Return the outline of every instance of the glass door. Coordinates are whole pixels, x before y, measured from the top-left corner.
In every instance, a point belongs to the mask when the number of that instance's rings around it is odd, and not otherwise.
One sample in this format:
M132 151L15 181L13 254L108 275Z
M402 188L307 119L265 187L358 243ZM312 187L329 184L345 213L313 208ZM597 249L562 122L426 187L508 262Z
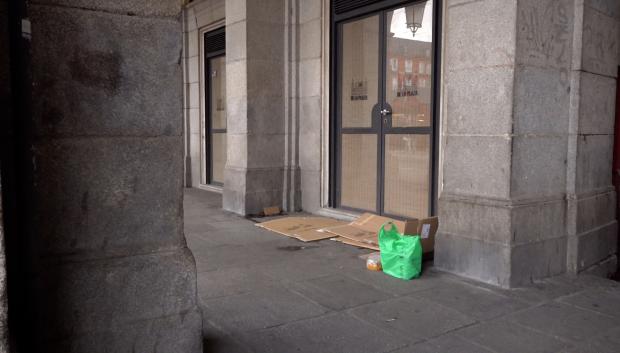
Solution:
M338 207L367 211L394 216L422 218L432 214L433 182L434 121L433 116L434 84L433 1L418 1L409 4L337 23L338 35L336 117L337 140L336 157L338 161L336 203Z
M205 123L204 125L206 137L205 146L206 158L205 169L207 184L219 185L223 185L224 177L224 171L227 155L226 137L227 127L226 104L226 76L225 33L223 28L217 30L205 33Z
M221 55L216 57L208 59L207 65L210 75L208 91L209 102L208 107L209 124L208 129L208 158L210 162L209 169L209 181L211 184L222 185L224 178L224 168L226 161L226 129L227 125L226 116L226 103L225 99L226 95L225 86L225 55Z

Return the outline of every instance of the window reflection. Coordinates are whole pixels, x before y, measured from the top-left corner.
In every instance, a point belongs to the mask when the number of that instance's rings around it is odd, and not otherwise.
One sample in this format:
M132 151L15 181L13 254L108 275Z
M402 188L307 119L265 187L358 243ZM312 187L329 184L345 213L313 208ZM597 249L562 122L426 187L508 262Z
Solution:
M432 67L432 1L427 1L396 9L387 13L387 56L390 67L386 70L387 76L387 82L392 82L386 93L387 102L392 106L392 127L405 127L430 126L432 118L430 108L432 87L431 83Z

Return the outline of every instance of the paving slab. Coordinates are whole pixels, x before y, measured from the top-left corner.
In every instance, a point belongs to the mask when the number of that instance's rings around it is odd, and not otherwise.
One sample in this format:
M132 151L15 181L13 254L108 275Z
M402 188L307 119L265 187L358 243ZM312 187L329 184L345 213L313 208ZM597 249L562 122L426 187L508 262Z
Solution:
M455 332L455 334L462 338L496 352L517 353L534 353L557 352L570 346L567 342L558 339L554 337L521 325L505 320L500 319L471 326Z
M217 271L205 272L197 274L197 280L198 296L200 300L206 300L219 297L242 294L261 289L265 289L273 286L279 283L274 278L267 276L254 266L246 267L234 267L222 269Z
M618 352L620 332L620 286L615 282L592 276L562 276L534 283L526 288L505 290L435 270L427 261L421 278L405 281L378 272L367 271L360 255L372 252L329 240L306 243L260 229L252 221L221 210L221 195L199 190L187 191L184 203L186 240L196 259L199 303L202 312L206 352L390 352L394 353L415 352L566 352Z
M355 353L375 353L390 352L406 345L407 341L401 337L390 332L386 332L376 327L344 313L340 312L325 316L287 324L270 329L254 331L244 336L243 342L261 352L303 352L311 353L322 352Z
M393 294L380 290L366 284L339 274L335 274L302 281L297 283L294 288L295 291L312 300L320 304L333 310L340 310L378 301L393 298ZM336 293L341 295L334 295Z
M217 318L219 324L228 333L247 331L271 327L297 320L319 316L328 312L329 310L281 286L275 286L238 295L233 295L203 301L203 315L209 318Z
M398 332L413 343L438 336L462 327L474 324L476 320L453 309L422 299L405 297L398 298L358 307L350 310L353 315L387 331Z
M211 322L206 317L203 321L203 352L214 353L252 353L252 349L246 346L240 341L232 335L226 333Z
M461 338L454 334L450 333L430 340L402 348L390 353L413 353L411 352L420 353L491 353L492 351Z
M579 308L563 303L553 302L538 306L507 316L508 319L521 325L529 327L552 336L560 338L570 342L579 343L595 335L612 329L620 325L620 320L603 315L596 312Z
M592 289L587 289L578 293L568 296L566 296L560 299L561 302L570 304L582 308L598 312L605 315L609 315L620 319L620 296L617 290L604 289L600 288L594 288Z
M573 347L568 348L562 351L564 353L617 353L620 349L620 328L616 328L586 340L584 342L580 343Z
M422 298L452 308L481 320L486 320L519 310L527 308L528 304L516 299L504 296L488 289L461 282L444 281L430 289L412 293L411 296Z
M403 295L418 291L429 289L445 282L451 276L447 274L437 272L430 269L424 270L420 278L409 280L404 280L387 275L382 272L372 271L368 271L365 266L365 261L360 261L358 267L354 270L344 272L345 275L372 286L378 289L399 295Z

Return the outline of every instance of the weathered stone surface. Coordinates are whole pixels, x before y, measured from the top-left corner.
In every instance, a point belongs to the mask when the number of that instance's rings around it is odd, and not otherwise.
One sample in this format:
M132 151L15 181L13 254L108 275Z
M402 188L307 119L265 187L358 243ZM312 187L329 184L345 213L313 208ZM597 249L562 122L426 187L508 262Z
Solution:
M618 49L620 38L618 38L618 28L619 24L617 20L591 8L585 5L583 12L584 12L583 25L583 36L582 40L583 46L580 69L592 73L613 77L617 77L618 71L617 67L618 55Z
M315 171L302 169L301 174L301 183L302 205L302 209L308 212L313 212L317 210L322 206L321 201L321 171Z
M95 332L103 332L117 325L122 326L132 322L166 317L194 310L196 306L195 297L186 294L196 292L196 282L193 257L187 248L172 252L130 256L100 260L72 262L61 264L52 264L56 261L45 261L44 265L48 266L46 277L41 279L41 289L38 293L40 301L37 315L42 338L49 339L71 336L77 337Z
M227 328L234 328L246 331L260 329L282 324L289 321L312 317L326 313L327 309L306 299L300 295L289 291L279 285L262 290L244 294L234 297L225 297L212 299L205 302L203 309L207 315L221 318L220 322Z
M401 297L380 302L373 305L366 305L355 308L350 311L353 315L381 328L389 332L405 334L409 338L410 342L414 342L430 338L461 327L472 324L475 320L471 317L455 310L429 301L424 299L409 297Z
M460 234L467 237L484 241L504 244L509 245L512 239L504 235L511 233L511 209L507 206L485 204L469 200L463 200L442 198L439 203L438 214L441 221L441 231L453 234Z
M182 186L182 150L181 137L169 137L164 139L117 138L103 139L63 139L51 141L42 141L34 145L36 169L36 229L44 252L55 255L86 254L118 253L153 251L177 246L183 241L181 204L178 196Z
M243 337L243 341L250 347L259 347L266 352L282 352L293 351L303 353L311 353L321 351L370 353L383 352L391 352L396 348L406 345L407 341L391 332L384 332L377 336L377 328L371 324L355 318L345 313L335 313L330 315L299 322L294 322L281 326L253 332ZM344 337L336 332L349 332Z
M450 134L508 134L512 132L514 70L510 67L479 67L469 69L454 71L449 68L445 75L446 79L445 86L447 111L451 113L446 117L446 132Z
M322 0L305 0L300 2L300 8L299 12L300 16L299 21L302 24L316 19L321 17L322 13Z
M515 206L511 211L512 237L512 243L514 245L561 237L566 236L566 202L562 197L562 199L548 200L520 205Z
M550 67L560 69L566 80L567 72L570 68L570 54L573 25L573 0L526 0L518 2L516 63L522 65L530 65L538 67Z
M444 282L430 289L413 293L411 296L427 299L428 301L440 304L453 309L482 321L489 320L513 312L521 310L527 307L526 303L516 299L508 297L471 285L464 283L458 283Z
M194 6L197 26L198 28L202 28L206 26L211 25L217 21L225 20L225 3L228 0L212 0L198 3ZM201 5L206 6L203 9Z
M251 96L251 95L247 97L247 119L246 121L248 134L253 134L265 136L280 134L284 134L286 126L283 122L284 120L283 100L281 96L275 97L267 97ZM283 150L282 146L277 150Z
M585 0L584 2L585 6L590 7L607 15L616 19L620 19L620 3L614 0Z
M582 234L578 235L578 258L577 260L578 270L583 270L615 254L617 250L617 241L618 243L617 231L618 225L615 220L609 223Z
M517 198L522 197L545 197L562 195L566 189L566 151L567 141L566 136L518 136L513 138L512 149L512 158L511 175L511 197Z
M392 353L408 353L412 352L421 353L434 353L438 352L447 353L489 353L491 351L484 348L477 344L472 343L454 334L447 334L426 341L391 352Z
M580 82L579 130L577 131L581 134L609 134L613 131L615 119L616 85L616 80L612 78L593 74L586 72L579 72Z
M232 38L236 39L233 41L228 41L226 47L226 60L230 62L235 61L242 60L247 58L247 46L242 44L247 42L247 21L241 21L239 22L233 23L226 26L226 36ZM228 73L228 66L227 69L227 75Z
M511 168L510 164L511 146L511 138L507 136L445 136L444 165L444 192L484 197L507 198L510 193L510 180Z
M340 310L378 301L392 298L392 295L366 284L342 275L335 274L299 282L293 289L305 296L322 305L333 310ZM355 293L357 294L346 297L338 296L333 296L333 293Z
M516 28L517 12L517 1L491 0L470 2L451 2L447 4L446 15L446 43L445 58L446 66L452 70L481 67L512 66L515 61L516 36L512 31L505 28ZM462 21L465 17L468 21Z
M582 192L589 191L611 186L613 150L613 135L579 135L577 143L576 180L576 192Z
M274 23L266 22L261 18L253 16L246 21L247 39L246 44L249 60L254 61L266 60L270 63L277 61L282 61L280 65L273 64L271 68L266 68L266 73L270 75L275 70L283 71L284 54L284 42L282 33L284 27L282 23ZM272 76L270 80L263 82L263 84L279 83L280 78ZM283 9L279 9L279 17L284 17ZM250 77L257 77L261 72L253 72L254 74ZM266 33L270 33L275 35L266 35ZM263 5L266 1L260 3Z
M308 22L300 25L300 44L299 54L300 60L316 58L320 58L322 51L322 21L320 17L318 17ZM319 1L310 0L309 3L317 2Z
M226 40L227 48L232 47L233 57L227 57L227 68L226 86L229 110L227 118L230 122L227 146L228 159L225 169L224 199L223 204L225 209L242 214L255 214L268 206L282 206L284 155L286 137L284 119L284 64L285 60L284 45L284 3L280 0L273 0L261 2L237 1L226 2L227 26L238 26L231 32L227 32Z
M561 135L568 131L568 118L570 91L570 84L567 70L552 68L542 68L531 66L520 66L515 69L514 92L514 105L513 109L514 113L514 134Z
M558 275L565 272L566 267L567 241L566 237L560 237L519 245L512 248L510 257L511 269L510 286L515 287L525 286L532 283L538 279Z
M542 306L526 310L509 316L509 320L516 322L521 325L533 328L540 332L575 343L581 342L589 337L612 328L618 325L618 320L598 314L594 312L584 310L563 304L555 303L549 303Z
M130 17L91 11L42 6L30 6L30 15L32 26L33 83L35 128L36 135L52 135L59 136L178 135L182 135L182 94L180 57L181 51L181 24L177 20L167 19Z
M248 147L247 164L247 168L282 168L284 155L282 146L284 146L285 140L285 134L255 134L253 133L245 135Z
M616 219L616 193L613 191L609 191L581 197L577 198L577 226L576 230L577 234L586 232L602 225L608 224Z
M203 326L201 314L198 310L194 310L166 317L149 320L147 325L141 322L131 322L110 327L102 331L87 335L56 341L51 345L46 346L49 352L60 353L75 353L96 351L107 353L159 352L202 352L202 333L195 328Z
M177 18L181 12L181 1L159 0L134 0L130 1L118 0L93 1L89 0L37 0L32 3L46 5L57 5L60 7L67 7L91 10L98 12L109 12L125 16L172 17Z
M445 233L440 229L436 237L434 261L435 266L439 269L458 274L467 277L476 279L486 283L497 285L503 287L509 287L511 274L510 265L510 247L496 243L486 242L475 239L468 238L465 234L455 234Z
M501 320L490 323L483 323L460 330L456 334L461 337L494 350L508 353L545 352L558 352L568 346L565 342L553 337L505 320ZM527 340L522 338L527 336Z
M316 58L314 59L308 59L303 61L299 63L299 79L300 85L299 92L300 96L310 97L311 96L321 96L321 82L320 80L322 67L320 58Z
M183 145L181 136L183 128L181 58L181 26L178 15L181 3L156 1L148 6L141 1L122 3L113 0L98 2L52 0L26 4L32 27L32 39L24 61L31 64L33 82L24 82L31 90L33 117L26 116L24 150L20 152L20 174L33 177L32 183L23 185L19 192L24 201L23 233L13 247L26 275L21 285L27 300L16 303L15 311L24 315L24 328L40 334L16 336L19 351L78 352L123 352L140 351L201 352L201 324L196 301L196 271L193 257L185 245L182 226Z
M256 21L273 24L284 24L284 13L285 7L282 0L264 0L259 2L246 0L245 9L246 7L246 20L249 22Z

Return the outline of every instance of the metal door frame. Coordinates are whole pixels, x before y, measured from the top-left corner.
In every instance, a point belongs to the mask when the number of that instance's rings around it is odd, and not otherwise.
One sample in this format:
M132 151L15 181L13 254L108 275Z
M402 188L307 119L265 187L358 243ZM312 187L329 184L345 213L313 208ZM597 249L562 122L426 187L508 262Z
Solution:
M439 136L440 69L441 27L441 0L433 0L432 66L431 81L432 86L430 112L432 119L431 127L410 127L392 128L391 114L387 115L388 123L387 128L382 127L379 123L379 111L384 108L392 109L386 101L386 76L387 44L385 18L387 12L403 6L422 2L418 0L384 0L340 14L334 12L333 0L330 28L330 120L330 129L329 154L330 158L329 199L329 206L336 208L361 212L368 211L340 205L341 189L341 159L342 149L340 145L342 133L371 133L377 135L377 197L376 213L396 218L405 218L401 216L397 216L384 213L385 160L384 151L386 134L420 134L429 135L431 152L429 158L429 215L435 215L437 211L437 191ZM342 79L340 67L342 67L342 26L346 23L370 17L375 15L379 15L379 48L380 52L378 77L379 81L378 101L373 108L371 114L371 128L342 128L340 95L342 91Z
M213 139L212 137L213 133L227 133L227 127L223 129L214 129L212 125L211 106L210 101L212 89L211 70L211 60L225 56L225 48L213 51L208 51L206 43L207 41L207 37L224 32L225 28L222 27L217 29L204 33L204 38L205 43L204 48L204 62L205 68L204 72L205 86L204 102L205 112L204 116L205 120L204 124L205 128L205 134L208 140L205 146L205 154L206 160L205 167L206 183L212 185L223 186L222 182L213 181L213 158L212 154L213 146Z

